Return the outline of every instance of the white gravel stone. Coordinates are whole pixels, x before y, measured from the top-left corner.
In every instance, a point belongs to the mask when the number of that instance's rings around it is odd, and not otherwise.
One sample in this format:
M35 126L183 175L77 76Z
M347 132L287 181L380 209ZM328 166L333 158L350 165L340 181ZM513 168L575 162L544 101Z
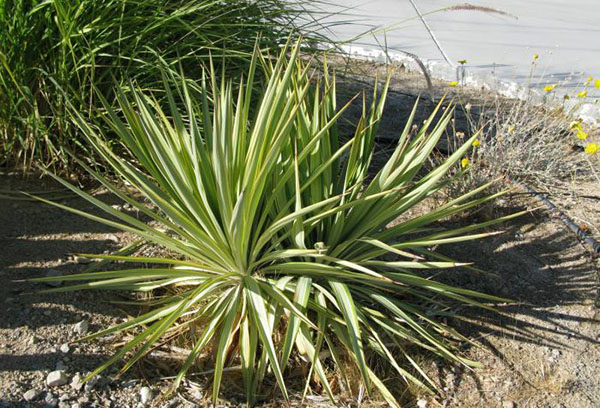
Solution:
M37 399L40 394L40 391L36 389L30 389L23 394L23 399L26 401L32 401L36 399Z
M46 379L46 382L48 386L60 386L68 383L69 379L66 373L62 370L57 370L49 373Z
M80 391L83 387L83 378L78 372L72 379L70 384L71 388L77 391Z
M420 399L417 402L417 407L422 408L426 408L428 404L426 400Z
M145 404L149 403L152 399L153 396L152 391L149 387L142 387L140 390L140 401L144 404Z
M83 264L89 264L93 261L89 258L80 256L74 256L74 260L76 263Z
M70 347L67 343L60 345L60 351L63 353L68 353L70 351Z
M106 240L117 244L120 242L118 237L116 235L112 234L108 234L106 237Z
M83 335L87 333L89 328L89 324L87 320L82 320L74 325L74 329L75 333L80 334L78 335Z

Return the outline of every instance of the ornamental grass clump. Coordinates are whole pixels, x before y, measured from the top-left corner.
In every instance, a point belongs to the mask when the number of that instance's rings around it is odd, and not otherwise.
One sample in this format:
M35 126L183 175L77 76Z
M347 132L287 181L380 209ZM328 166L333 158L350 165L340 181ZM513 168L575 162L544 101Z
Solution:
M392 406L398 406L393 393L375 373L372 361L382 361L402 379L430 391L436 387L413 357L416 348L460 364L476 366L456 352L456 345L468 340L442 321L451 313L444 306L449 302L485 307L481 299L496 301L500 299L438 282L427 276L429 272L463 265L430 251L430 247L480 238L489 233L472 233L498 220L445 231L430 228L433 223L495 198L475 198L485 185L419 216L397 219L448 184L476 135L436 168L427 169L425 164L452 116L448 108L436 124L433 119L440 106L414 135L410 117L388 162L373 176L369 169L389 82L377 87L370 107L363 99L363 112L352 137L339 135L337 123L348 104L336 107L336 79L325 70L323 77L314 80L311 69L298 58L298 45L284 48L276 61L256 52L246 76L237 90L229 80L211 74L199 84L200 95L190 90L184 80L175 88L164 83L171 109L166 113L152 95L132 87L129 93L118 93L119 112L106 105L105 120L123 146L114 147L75 111L76 121L98 155L122 183L115 183L78 160L109 191L139 212L141 219L119 211L57 177L66 186L108 214L106 219L60 204L55 205L135 235L173 255L163 257L84 255L93 258L122 262L127 267L37 280L59 280L78 283L48 291L113 290L153 292L157 295L143 314L84 338L90 339L126 331L134 336L91 375L96 375L112 364L124 361L123 370L129 369L160 341L177 336L191 342L190 352L173 383L176 388L200 358L213 357L212 398L216 403L227 367L240 366L245 393L249 405L270 391L260 387L266 379L277 384L280 397L289 398L285 371L292 361L306 366L305 394L316 382L332 400L336 399L329 383L333 372L348 382L348 361L368 390L376 388ZM255 71L263 70L268 81L260 98L253 95Z
M52 165L55 170L69 170L67 150L84 150L77 127L73 126L66 108L65 95L82 112L92 112L99 107L97 91L113 102L115 84L127 86L128 81L135 80L149 90L161 86L161 70L170 70L176 74L182 71L187 78L198 80L201 67L211 57L226 60L229 74L247 70L256 41L262 49L273 48L285 43L292 32L301 31L307 39L305 45L328 41L319 32L318 14L297 0L168 0L0 0L0 165L29 166L36 164Z

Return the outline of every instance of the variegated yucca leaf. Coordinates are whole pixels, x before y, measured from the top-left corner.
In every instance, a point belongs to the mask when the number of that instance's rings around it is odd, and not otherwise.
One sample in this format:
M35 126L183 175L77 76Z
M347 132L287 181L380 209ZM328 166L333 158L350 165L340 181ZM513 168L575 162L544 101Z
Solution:
M459 364L477 365L454 352L456 343L467 340L428 311L432 305L444 305L445 300L484 307L481 301L501 299L434 281L427 272L462 265L429 250L432 246L481 238L489 234L472 232L511 217L443 232L431 228L432 224L496 198L481 196L482 187L423 214L389 224L443 188L477 134L433 170L425 165L451 118L452 109L446 109L435 122L441 103L416 133L411 133L415 109L400 133L398 143L386 164L373 175L371 161L389 82L376 86L370 107L363 100L363 113L351 138L339 134L337 122L348 105L336 107L336 84L326 65L322 77L314 80L310 66L299 59L299 45L285 47L275 61L257 51L244 81L238 86L211 73L198 86L202 93L191 91L183 80L177 89L167 85L173 78L165 78L165 90L171 109L165 113L153 96L132 86L128 94L119 94L119 113L105 105L106 121L124 148L115 149L76 111L74 119L98 155L122 183L114 183L79 159L79 163L113 194L136 209L147 222L117 210L57 177L60 182L108 214L105 219L58 203L54 205L130 233L174 255L166 258L125 255L86 255L93 258L131 263L131 267L44 279L78 283L49 291L97 289L135 291L166 290L148 311L131 320L90 335L86 339L127 331L134 337L92 375L125 358L125 371L164 337L194 329L192 349L175 380L175 388L201 355L210 349L214 353L213 400L218 399L226 364L240 365L248 404L254 403L266 376L274 378L283 397L289 398L284 376L291 358L309 365L305 394L314 381L334 400L330 384L331 368L352 362L368 390L376 387L392 406L398 406L392 393L374 371L369 356L378 355L400 378L431 391L436 387L411 355L417 347ZM260 99L254 98L255 71L262 68L268 79Z

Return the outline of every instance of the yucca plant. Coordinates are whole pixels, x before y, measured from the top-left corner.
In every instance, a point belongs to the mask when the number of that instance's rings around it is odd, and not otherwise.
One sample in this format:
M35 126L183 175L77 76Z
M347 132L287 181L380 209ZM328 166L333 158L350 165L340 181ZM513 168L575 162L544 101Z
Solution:
M192 340L191 351L174 382L176 388L197 360L210 349L214 363L212 398L217 401L226 365L240 365L248 404L255 403L264 379L273 377L283 398L288 399L284 373L291 361L304 361L309 368L304 393L317 381L333 401L335 397L329 384L331 369L352 363L367 389L376 388L392 406L397 406L394 395L374 372L370 356L379 357L404 380L430 390L436 387L412 356L415 347L469 367L477 364L455 353L456 344L468 340L440 320L447 315L446 302L488 307L476 299L500 300L491 296L437 282L426 275L431 271L463 265L428 250L433 246L481 238L489 233L470 233L501 220L496 220L447 231L432 230L433 223L495 198L476 198L484 186L419 216L399 218L445 186L476 135L436 168L426 169L426 162L452 116L448 108L436 124L433 119L441 104L416 134L411 135L412 115L387 163L373 175L370 170L378 124L382 114L389 82L376 87L369 107L363 99L363 113L352 136L338 134L337 123L348 104L337 109L335 77L326 72L319 80L313 77L310 66L300 62L298 45L284 48L276 62L256 51L247 76L237 91L227 79L216 79L213 72L197 86L204 91L196 96L183 81L176 89L164 83L171 109L166 113L152 95L133 88L128 94L120 93L118 114L107 103L105 121L124 144L117 153L83 116L74 112L76 122L105 163L128 188L122 188L78 159L79 163L117 197L134 207L149 223L119 211L57 177L60 182L110 215L106 219L59 204L54 205L131 233L165 250L165 257L84 255L92 258L122 262L131 267L41 279L84 282L50 290L54 292L93 289L153 292L156 296L148 311L126 322L90 335L86 339L127 331L135 336L91 376L124 359L126 371L162 339L176 334ZM254 74L261 68L269 80L260 99L253 100ZM342 369L339 375L350 381Z

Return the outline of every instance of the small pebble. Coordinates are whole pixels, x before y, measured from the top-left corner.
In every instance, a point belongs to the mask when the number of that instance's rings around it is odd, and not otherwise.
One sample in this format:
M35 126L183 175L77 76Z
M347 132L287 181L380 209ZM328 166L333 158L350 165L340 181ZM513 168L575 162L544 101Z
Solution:
M51 277L62 276L63 274L59 271L54 269L50 269L46 274L45 276L47 277ZM47 285L53 287L57 287L62 285L62 281L49 281L44 283Z
M64 371L62 370L57 370L49 373L46 379L46 382L48 386L60 386L66 384L68 381L68 377Z
M67 343L60 345L60 351L63 353L68 353L70 350L70 348L68 344Z
M74 325L74 329L75 333L82 335L86 334L89 328L89 324L87 320L82 320Z
M80 391L82 388L84 384L83 383L83 378L78 372L72 379L70 384L71 388L77 391Z
M140 390L140 401L144 404L145 404L149 403L152 399L152 390L148 387L142 387Z
M428 404L426 400L420 399L417 402L417 407L422 408L426 408Z
M40 391L36 389L30 389L23 394L23 399L26 401L32 401L38 398Z
M47 407L56 407L58 404L58 400L52 393L48 392L45 397L44 401Z
M516 406L514 402L509 400L503 402L502 405L503 408L515 408Z
M93 261L89 258L80 256L74 256L74 260L76 263L83 264L89 264Z
M116 235L112 234L108 234L106 237L106 240L117 244L120 242L118 237Z

